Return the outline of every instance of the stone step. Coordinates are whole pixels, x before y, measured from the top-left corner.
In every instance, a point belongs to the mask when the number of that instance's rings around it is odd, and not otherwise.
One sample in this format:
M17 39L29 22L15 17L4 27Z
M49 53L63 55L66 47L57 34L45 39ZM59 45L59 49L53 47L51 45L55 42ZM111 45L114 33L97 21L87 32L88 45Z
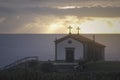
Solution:
M69 72L74 71L74 67L78 65L77 63L54 63L54 64L56 68L59 72Z

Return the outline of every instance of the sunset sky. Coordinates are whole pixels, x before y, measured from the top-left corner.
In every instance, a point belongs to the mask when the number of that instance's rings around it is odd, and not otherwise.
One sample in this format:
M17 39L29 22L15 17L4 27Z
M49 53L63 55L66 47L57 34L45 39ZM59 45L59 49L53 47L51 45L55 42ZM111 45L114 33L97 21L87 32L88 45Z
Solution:
M53 33L51 34L58 33L68 33L67 27L70 25L73 27L72 33L76 33L77 32L76 29L78 26L81 28L80 32L83 33L112 33L119 34L120 32L120 28L119 30L120 24L120 0L0 0L0 33L37 33L44 34Z

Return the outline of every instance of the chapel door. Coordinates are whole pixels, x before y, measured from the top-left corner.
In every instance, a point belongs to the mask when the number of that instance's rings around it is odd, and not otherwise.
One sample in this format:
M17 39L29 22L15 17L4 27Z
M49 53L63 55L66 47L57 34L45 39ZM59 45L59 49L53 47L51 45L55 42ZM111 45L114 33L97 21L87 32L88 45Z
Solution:
M74 48L66 48L66 62L73 62L74 60Z

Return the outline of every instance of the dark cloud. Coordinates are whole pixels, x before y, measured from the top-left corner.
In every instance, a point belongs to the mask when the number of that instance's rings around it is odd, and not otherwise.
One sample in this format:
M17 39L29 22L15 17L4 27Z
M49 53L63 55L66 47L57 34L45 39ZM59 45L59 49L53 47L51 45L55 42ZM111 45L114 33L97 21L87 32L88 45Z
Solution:
M72 13L72 14L85 17L85 16L90 17L120 17L120 7L108 7L102 8L104 7L97 7L89 8L83 7L85 8L73 9L67 10L71 12L68 13Z
M35 17L38 17L38 15L42 16L46 16L49 17L49 15L58 16L58 17L63 16L67 16L69 15L81 17L120 17L120 8L118 7L104 7L106 8L100 7L93 7L89 8L85 7L81 8L65 9L60 9L48 7L32 7L18 8L14 8L0 7L0 17L4 17L7 19L2 23L0 23L0 33L9 33L13 32L14 34L14 30L18 29L22 26L28 23L33 22ZM19 20L17 17L17 16L19 17L20 16ZM33 32L31 31L30 31L31 33Z
M32 15L28 15L26 14L24 15L20 14L22 15L15 14L13 15L9 15L2 17L5 18L5 21L1 23L0 24L0 33L14 33L16 29L22 28L21 27L29 22L33 22L34 20L35 15L30 14Z
M120 7L116 6L116 5L120 3L120 1L116 0L113 3L112 0L104 0L106 1L102 0L101 1L97 0L0 0L1 4L0 2L0 15L3 14L9 15L14 14L12 15L19 14L29 14L33 13L41 15L50 15L48 14L53 15L71 15L86 16L105 17L112 17L116 16L114 17L120 16L119 13L120 15ZM81 8L65 9L66 10L58 9L54 8L59 6L78 6Z
M4 7L0 7L0 14L12 14L16 12L11 8L5 7Z
M0 4L1 6L3 4L5 6L14 7L18 7L33 6L37 6L42 7L49 6L47 7L60 6L69 6L67 5L71 6L75 6L88 7L97 7L95 6L107 7L111 6L112 7L118 7L119 6L120 8L120 1L116 0L112 1L114 0L0 0L1 3Z
M69 16L67 15L82 17L120 17L120 7L118 5L120 2L120 1L116 0L113 3L112 0L104 0L106 1L100 0L102 1L98 0L0 0L0 18L3 17L6 19L4 22L0 23L0 33L5 32L12 32L16 29L23 25L31 22L34 21L34 18L39 15L41 16L45 16L49 17L49 15L58 16L56 17L65 16ZM60 7L69 6L80 6L70 9L58 9L59 5ZM18 16L20 16L20 19L15 18Z
M23 8L16 11L18 14L24 14L22 13L27 14L31 14L32 13L40 15L53 15L60 16L64 15L62 16L67 15L74 15L77 16L75 15L82 17L120 17L120 7L104 7L106 8L100 7L95 7L89 8L85 7L81 8L65 9L50 8L48 7L29 7L27 8Z

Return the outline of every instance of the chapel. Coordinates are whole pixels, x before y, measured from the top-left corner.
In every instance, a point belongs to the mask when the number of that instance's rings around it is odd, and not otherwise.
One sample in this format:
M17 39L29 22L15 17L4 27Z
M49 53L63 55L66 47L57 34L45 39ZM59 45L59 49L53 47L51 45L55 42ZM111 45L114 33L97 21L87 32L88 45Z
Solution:
M96 61L100 60L104 60L105 45L99 43L94 40L92 40L83 36L79 34L73 34L69 33L69 34L59 39L56 39L55 42L55 61L70 62L75 62L81 60L88 60L88 61L92 60Z

